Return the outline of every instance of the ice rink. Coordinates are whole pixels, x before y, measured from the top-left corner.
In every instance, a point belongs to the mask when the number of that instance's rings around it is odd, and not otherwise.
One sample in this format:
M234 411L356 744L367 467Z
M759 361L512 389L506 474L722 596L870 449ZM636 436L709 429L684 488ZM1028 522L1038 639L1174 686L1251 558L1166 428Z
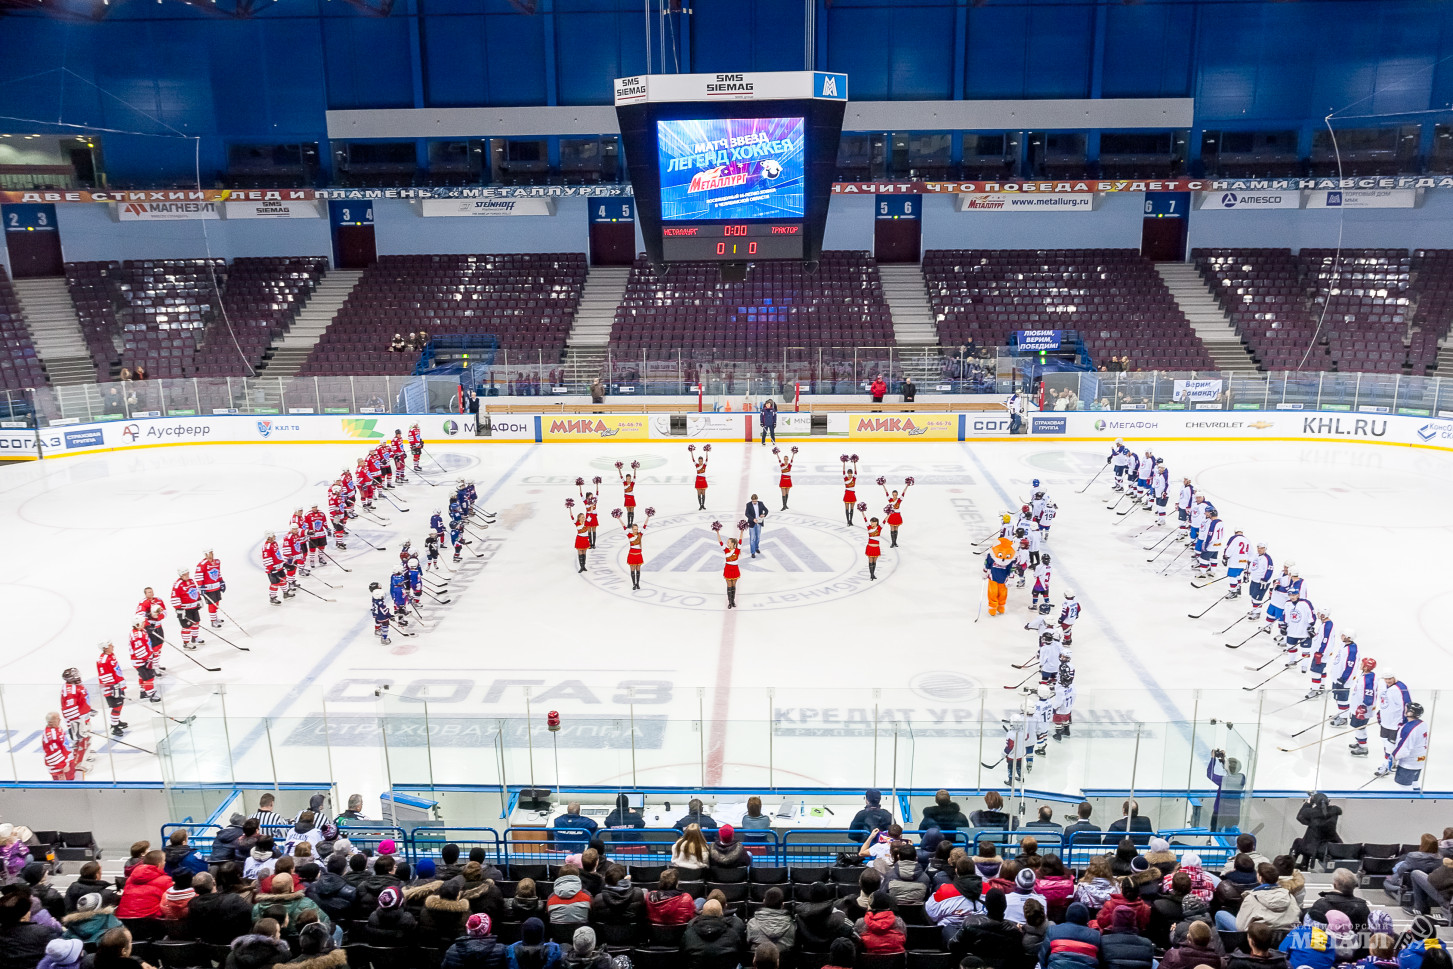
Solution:
M432 510L446 506L448 488L412 481L378 503L387 524L357 519L357 533L388 552L353 541L339 562L303 582L311 592L272 607L258 559L262 535L314 500L363 447L279 445L169 447L44 461L0 470L0 507L8 544L0 596L9 629L1 669L11 771L20 779L45 779L38 736L46 711L58 708L62 669L79 666L101 708L94 667L98 641L111 638L130 678L125 638L144 585L166 598L177 571L213 547L227 576L228 646L204 627L199 666L168 647L162 705L142 704L130 679L127 742L162 755L106 743L92 779L328 781L366 792L433 782L776 786L978 787L1002 784L1000 719L1021 707L1019 664L1034 653L1027 589L1011 589L1007 616L978 618L983 554L971 550L1039 478L1059 507L1050 542L1056 595L1073 588L1085 611L1073 635L1078 694L1073 737L1038 760L1030 788L1060 790L1204 786L1205 756L1215 746L1253 763L1257 789L1353 788L1368 780L1375 764L1351 758L1335 728L1289 736L1331 714L1330 698L1295 704L1309 684L1295 669L1248 691L1282 666L1267 635L1229 651L1254 630L1244 598L1189 619L1224 594L1226 582L1196 590L1182 560L1162 575L1180 547L1157 558L1150 515L1108 511L1110 472L1079 493L1104 462L1105 445L1027 441L979 443L802 443L789 512L782 512L771 449L738 443L713 446L707 512L697 511L685 442L616 445L429 442L448 474L471 477L497 522L477 536L451 580L448 605L424 598L424 620L385 647L372 635L367 583L386 580L405 537L420 545ZM1453 713L1433 692L1450 684L1445 618L1453 606L1453 567L1439 549L1453 525L1453 454L1350 443L1131 443L1165 458L1174 484L1185 474L1218 505L1224 521L1300 567L1309 599L1358 631L1362 651L1407 682L1433 725L1428 789L1453 788L1453 775L1438 769L1441 720ZM853 448L861 454L859 495L881 514L880 474L895 488L912 475L899 549L885 547L876 582L868 582L862 526L845 526L837 455ZM770 506L760 559L743 558L738 610L727 611L712 520L733 526L754 491ZM640 461L639 506L658 509L646 536L642 591L631 591L620 527L607 513L622 504L614 463ZM604 478L599 545L577 575L565 499L595 474ZM563 730L545 730L547 710L560 711Z

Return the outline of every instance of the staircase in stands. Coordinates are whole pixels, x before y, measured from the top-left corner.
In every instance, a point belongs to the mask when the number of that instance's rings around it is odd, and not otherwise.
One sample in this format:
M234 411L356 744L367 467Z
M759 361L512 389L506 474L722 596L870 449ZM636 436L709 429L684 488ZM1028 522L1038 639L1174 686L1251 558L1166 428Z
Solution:
M587 384L604 371L616 309L623 298L631 270L631 266L596 266L589 269L570 332L567 337L563 368L566 382Z
M22 307L37 353L53 386L66 386L94 383L97 377L96 368L84 340L65 279L61 276L13 280L13 286Z
M327 329L363 275L361 270L334 270L329 271L320 281L284 336L265 354L263 362L258 369L259 376L287 378L295 375L323 333Z
M893 319L895 347L899 353L900 367L904 374L912 377L921 388L939 378L940 340L921 267L917 264L880 264L878 268L884 295Z
M1217 370L1224 372L1241 372L1256 371L1258 366L1193 263L1157 263L1156 269L1195 332L1211 356Z

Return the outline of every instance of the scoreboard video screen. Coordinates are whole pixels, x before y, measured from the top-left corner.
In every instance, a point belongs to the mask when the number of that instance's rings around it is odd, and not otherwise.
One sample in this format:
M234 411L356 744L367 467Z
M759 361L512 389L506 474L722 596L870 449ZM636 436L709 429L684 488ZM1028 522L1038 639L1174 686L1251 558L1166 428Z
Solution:
M804 215L804 118L717 118L657 121L657 152L660 181L661 215L663 222L760 219L802 219Z

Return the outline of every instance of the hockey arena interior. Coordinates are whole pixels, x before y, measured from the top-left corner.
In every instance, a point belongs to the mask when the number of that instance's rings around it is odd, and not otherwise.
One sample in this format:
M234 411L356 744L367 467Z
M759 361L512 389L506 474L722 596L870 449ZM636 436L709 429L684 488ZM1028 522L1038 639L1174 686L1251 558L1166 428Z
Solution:
M872 969L1453 969L1453 726L1448 634L1453 572L1441 548L1453 526L1453 6L1430 0L82 0L0 0L0 513L8 556L0 583L0 969Z

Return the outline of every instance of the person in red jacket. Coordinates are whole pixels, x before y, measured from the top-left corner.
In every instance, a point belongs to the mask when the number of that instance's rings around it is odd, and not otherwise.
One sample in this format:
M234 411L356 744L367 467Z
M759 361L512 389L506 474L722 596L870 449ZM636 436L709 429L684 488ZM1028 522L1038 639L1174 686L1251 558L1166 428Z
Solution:
M158 917L163 898L173 884L173 879L162 870L166 854L160 850L153 850L146 853L141 863L132 869L127 879L115 915L121 919Z
M676 869L668 868L660 876L657 888L646 893L645 900L647 917L650 924L663 925L684 925L691 921L696 914L694 898L688 893L677 889L678 875Z
M854 927L866 952L872 954L893 954L906 952L906 930L904 922L893 912L891 899L887 892L877 891L871 897L869 911Z
M882 403L884 397L888 391L888 387L882 375L878 374L870 385L869 391L874 403Z

